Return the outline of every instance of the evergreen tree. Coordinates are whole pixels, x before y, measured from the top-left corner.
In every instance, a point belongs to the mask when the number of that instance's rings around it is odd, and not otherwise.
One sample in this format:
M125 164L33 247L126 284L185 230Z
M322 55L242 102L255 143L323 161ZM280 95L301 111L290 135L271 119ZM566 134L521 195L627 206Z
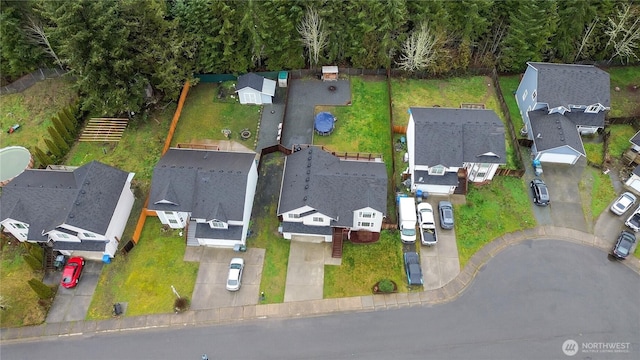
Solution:
M51 159L55 162L56 162L63 157L63 151L50 139L47 138L43 139L47 147L55 159Z
M54 128L56 131L63 139L68 145L72 144L74 139L67 129L63 124L57 115L52 118L52 123Z
M37 146L35 146L34 149L34 153L39 163L39 168L44 168L53 163L53 160L47 155Z
M33 278L28 281L29 285L38 296L41 299L50 299L54 294L53 290L48 286L41 281L35 278Z
M47 61L41 48L29 41L23 28L27 21L27 16L35 16L31 11L31 3L26 1L11 1L1 0L0 5L0 75L6 80L13 80L23 75L31 72L35 70L40 66L46 66L51 64Z
M70 150L69 146L63 138L56 130L54 127L48 127L47 130L56 146L61 150L63 156Z
M63 110L59 111L57 115L57 117L61 122L64 127L71 136L74 139L77 134L77 130L78 130L75 124L73 119L72 121L69 117L69 112L65 111Z
M558 2L558 26L556 31L551 40L551 47L553 50L553 58L566 63L573 63L585 32L592 22L595 20L597 13L596 7L593 2L580 0L565 0Z
M32 270L37 271L42 270L43 266L42 261L37 258L31 254L22 254L23 258Z

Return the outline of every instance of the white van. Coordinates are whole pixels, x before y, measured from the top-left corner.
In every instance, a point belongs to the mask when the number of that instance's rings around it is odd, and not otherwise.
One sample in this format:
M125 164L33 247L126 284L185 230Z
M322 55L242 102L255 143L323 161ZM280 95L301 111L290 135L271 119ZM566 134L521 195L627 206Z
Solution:
M401 235L401 241L404 243L414 243L417 237L416 234L417 219L415 203L415 199L412 197L399 197L399 228Z

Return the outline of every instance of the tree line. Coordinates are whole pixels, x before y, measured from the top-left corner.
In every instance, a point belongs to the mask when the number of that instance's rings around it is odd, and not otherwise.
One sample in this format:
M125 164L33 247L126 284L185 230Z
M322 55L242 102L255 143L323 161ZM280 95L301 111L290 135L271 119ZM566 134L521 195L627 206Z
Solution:
M372 69L381 68L444 74L454 71L463 72L471 67L495 67L504 72L522 72L528 60L570 63L583 62L638 63L640 54L640 5L637 0L461 0L454 1L370 0L331 1L275 0L40 0L16 1L0 0L0 74L5 82L44 66L59 66L69 70L81 95L83 109L104 115L138 112L161 99L176 99L184 81L200 73L245 73L249 71L295 69L329 64Z

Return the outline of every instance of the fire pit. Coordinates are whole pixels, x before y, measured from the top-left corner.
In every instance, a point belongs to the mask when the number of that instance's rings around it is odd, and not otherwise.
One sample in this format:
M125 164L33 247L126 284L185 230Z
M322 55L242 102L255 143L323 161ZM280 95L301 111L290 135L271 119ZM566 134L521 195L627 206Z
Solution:
M251 132L247 129L243 129L240 133L241 138L244 140L246 140L250 138L251 136Z

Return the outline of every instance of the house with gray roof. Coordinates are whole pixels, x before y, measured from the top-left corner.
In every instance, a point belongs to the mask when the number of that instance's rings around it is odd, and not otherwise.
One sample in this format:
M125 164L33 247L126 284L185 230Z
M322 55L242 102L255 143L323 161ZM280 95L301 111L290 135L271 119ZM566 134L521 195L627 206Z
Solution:
M506 163L505 129L502 122L493 110L478 109L432 108L411 107L407 132L408 169L404 172L410 176L411 182L410 189L413 193L419 190L428 194L453 194L459 189L466 189L466 181L484 182L492 179L499 166Z
M317 147L301 148L286 157L285 162L277 213L281 222L281 231L285 239L310 242L337 242L341 247L343 239L348 239L354 242L373 242L378 241L383 219L386 215L387 203L387 175L385 166L381 159L366 161L347 160L339 158Z
M187 228L187 246L198 246L233 247L237 245L245 245L257 182L257 154L253 152L236 152L171 148L163 156L154 168L148 206L149 210L155 211L162 224L174 229Z
M236 93L237 93L241 104L255 104L259 105L272 103L273 96L275 96L276 86L276 81L264 77L254 73L248 73L237 78Z
M523 131L533 141L532 154L542 162L573 164L586 155L582 141L581 135L593 134L604 127L606 111L610 110L610 79L608 73L591 65L558 64L530 62L515 94L519 109L525 125Z
M71 170L26 170L3 187L0 199L0 224L5 232L10 233L21 242L28 242L41 244L66 255L82 256L88 259L101 260L114 257L134 202L134 195L131 189L131 184L134 174L104 164L96 161Z

